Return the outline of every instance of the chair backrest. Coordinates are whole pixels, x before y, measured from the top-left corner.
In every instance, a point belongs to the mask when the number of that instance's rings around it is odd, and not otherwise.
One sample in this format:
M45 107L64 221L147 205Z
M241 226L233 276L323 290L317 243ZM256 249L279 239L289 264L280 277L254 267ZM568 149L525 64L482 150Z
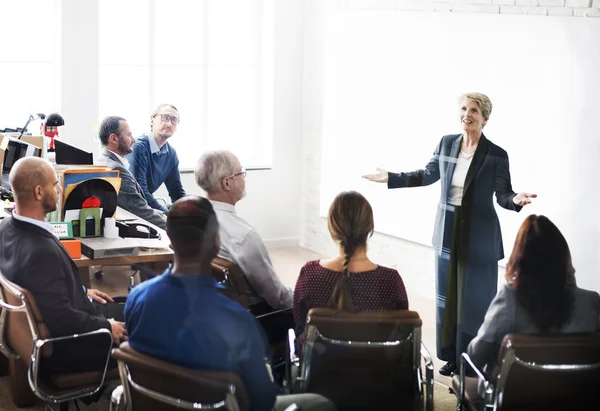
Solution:
M226 287L225 294L236 301L240 303L243 307L248 308L250 304L249 298L246 292L246 281L239 266L231 261L223 258L215 257L212 262L212 272L213 276L218 282Z
M22 288L10 281L0 274L0 290L2 301L2 314L0 320L0 342L4 350L8 351L8 355L17 355L28 365L30 364L33 345L35 340L49 338L50 334L49 330L44 322L33 296L27 289ZM52 353L52 343L43 345L41 353L42 357L49 357Z
M304 379L304 390L321 394L335 402L338 407L346 407L376 409L385 409L391 404L395 404L399 407L407 403L411 403L418 394L418 378L417 374L420 363L421 330L422 322L417 312L407 310L349 313L326 308L313 308L308 312L306 340L304 347L300 373L300 377Z
M497 364L492 375L492 380L496 385L496 397L499 409L519 410L542 409L546 410L559 409L573 409L573 404L592 404L597 402L597 390L600 385L600 333L585 334L541 335L510 334L505 337L501 346Z
M122 343L120 347L113 350L113 356L119 363L119 371L125 395L125 401L128 410L151 410L158 409L167 411L186 408L184 402L195 403L195 407L187 409L203 409L197 404L214 405L226 401L229 405L234 398L240 411L250 410L249 402L244 385L238 375L229 372L193 370L163 361L140 353L131 348L128 343ZM232 411L236 408L224 405L207 409L220 409ZM230 391L234 391L234 396L227 397ZM173 400L180 400L179 405Z

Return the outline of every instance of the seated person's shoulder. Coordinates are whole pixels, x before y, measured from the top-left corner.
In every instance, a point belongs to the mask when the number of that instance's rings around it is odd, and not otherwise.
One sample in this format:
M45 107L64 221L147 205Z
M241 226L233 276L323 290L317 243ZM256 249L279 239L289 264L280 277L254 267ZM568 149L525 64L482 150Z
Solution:
M147 134L142 136L138 137L133 145L133 152L126 155L126 157L130 162L136 155L150 153L150 146Z
M600 295L596 291L590 290L585 289L577 287L573 287L574 298L576 302L580 304L584 304L597 311L600 311Z

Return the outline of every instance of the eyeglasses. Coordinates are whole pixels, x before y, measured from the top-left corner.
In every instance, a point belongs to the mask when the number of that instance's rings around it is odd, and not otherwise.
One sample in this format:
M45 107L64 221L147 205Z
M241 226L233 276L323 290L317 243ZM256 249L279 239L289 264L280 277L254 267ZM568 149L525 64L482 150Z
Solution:
M246 176L246 170L242 167L240 172L235 174L233 174L229 176L224 177L223 179L230 178L234 178L241 175L245 178Z
M159 115L162 122L166 123L170 121L173 125L177 125L179 123L179 119L177 117L173 117L166 114L161 114Z

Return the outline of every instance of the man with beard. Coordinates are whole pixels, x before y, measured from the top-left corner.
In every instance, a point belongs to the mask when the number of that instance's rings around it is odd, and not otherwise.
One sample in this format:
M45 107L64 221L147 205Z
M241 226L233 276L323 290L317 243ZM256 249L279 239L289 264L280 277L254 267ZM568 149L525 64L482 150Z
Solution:
M172 203L186 195L181 182L179 170L179 160L176 152L167 140L173 136L180 121L179 112L172 104L161 104L152 115L150 125L152 134L139 137L133 147L133 152L127 156L130 163L130 170L142 188L144 195L150 207L166 212L166 207L162 206L152 194L164 183L167 189Z
M115 116L109 116L104 119L100 125L99 138L104 148L102 154L102 160L107 166L113 170L119 170L121 179L121 185L118 197L118 206L163 229L166 229L166 215L162 212L151 207L146 200L143 189L129 170L129 163L125 156L133 151L132 147L135 141L127 122L124 118Z
M56 209L58 195L61 190L55 171L47 161L36 157L24 157L16 162L9 175L9 180L15 200L15 207L11 217L4 220L0 225L0 271L4 277L32 293L44 321L53 337L84 333L100 329L110 330L114 341L117 346L126 336L123 320L123 304L115 304L111 298L103 292L83 288L77 267L58 239L54 236L52 226L45 221L46 214ZM41 372L79 372L103 370L106 362L108 347L105 339L87 337L53 344L52 356L43 359Z
M204 153L198 161L195 171L196 182L205 191L215 210L220 226L220 236L221 244L218 256L231 261L239 266L246 280L246 291L252 305L265 301L273 310L292 307L293 291L283 284L275 272L267 250L260 236L256 230L236 213L234 205L245 196L245 177L246 173L237 157L229 151L210 151Z

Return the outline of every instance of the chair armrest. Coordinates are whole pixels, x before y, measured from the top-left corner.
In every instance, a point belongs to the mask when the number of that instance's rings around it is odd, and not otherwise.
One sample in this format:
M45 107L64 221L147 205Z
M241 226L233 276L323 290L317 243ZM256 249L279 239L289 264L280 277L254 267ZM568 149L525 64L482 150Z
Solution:
M421 343L421 355L423 358L425 362L426 377L426 381L433 381L433 368L434 368L432 359L431 355L428 350L424 343Z
M290 306L289 308L285 308L271 311L264 313L256 315L255 316L256 319L259 319L275 315L278 315L282 313L286 313L288 312L292 314L293 310ZM251 305L250 310L252 307Z
M465 363L467 363L470 367L484 383L485 390L487 392L490 382L483 373L473 362L468 353L462 353L460 358L459 367L459 378L460 384L459 391L458 404L462 404L464 399L465 383Z
M47 400L46 395L39 390L38 382L38 378L40 362L40 353L43 346L48 343L54 343L62 341L80 339L92 336L105 335L108 343L107 348L107 355L102 378L96 389L86 394L91 395L98 391L104 384L107 369L111 354L113 342L111 331L105 328L79 334L75 334L66 336L35 340L31 357L31 364L28 375L30 385L34 393L44 400ZM54 401L64 401L63 397L59 396L54 397Z
M425 381L420 382L425 385L427 390L426 397L426 411L433 411L433 371L434 367L431 355L428 350L424 343L421 342L421 350L420 348L421 355L424 361L425 369Z
M286 394L291 394L295 392L295 383L292 376L293 375L292 370L293 366L298 366L299 362L299 359L296 354L295 349L295 334L294 329L290 328L288 331L288 340L286 348L285 369L284 386Z
M296 349L295 344L296 337L294 329L290 328L289 330L288 328L288 345L289 359L292 364L297 365L299 364L299 358L296 353Z
M110 410L112 411L114 410L117 411L121 403L121 401L123 397L123 385L119 385L112 391L111 395L110 404Z
M165 208L169 209L168 208L168 204L167 200L163 197L155 197L158 203L162 203L161 205Z

